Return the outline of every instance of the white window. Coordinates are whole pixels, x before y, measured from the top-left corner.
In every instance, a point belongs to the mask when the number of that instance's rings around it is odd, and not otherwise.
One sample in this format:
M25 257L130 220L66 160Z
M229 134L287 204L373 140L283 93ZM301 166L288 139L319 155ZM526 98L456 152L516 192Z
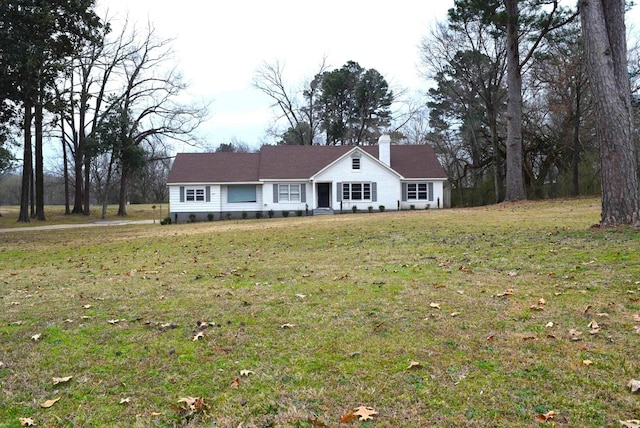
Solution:
M205 201L205 189L203 188L186 188L185 191L185 197L186 201L190 201L192 202L194 201L201 202Z
M301 200L300 184L279 184L278 187L278 202L300 202Z
M361 201L366 201L371 200L371 183L343 183L342 194L342 200Z
M433 183L408 183L406 189L406 200L424 200L433 201Z

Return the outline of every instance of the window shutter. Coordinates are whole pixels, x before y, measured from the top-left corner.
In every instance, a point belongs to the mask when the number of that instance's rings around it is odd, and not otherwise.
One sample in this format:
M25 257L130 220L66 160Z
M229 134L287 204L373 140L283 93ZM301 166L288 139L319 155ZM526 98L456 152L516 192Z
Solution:
M377 200L377 182L372 182L371 185L371 197L373 202L376 202Z
M278 184L273 184L273 203L278 203L278 193L279 189L278 188Z
M185 189L182 185L180 188L180 202L185 202Z
M407 201L407 183L402 183L402 201Z
M429 201L433 201L434 199L434 185L431 181L429 184L428 182L428 197Z
M340 202L341 202L343 197L342 192L342 184L343 183L339 182L337 184L337 191L336 193L337 197L337 201Z
M206 202L210 202L211 201L210 192L210 186L206 186L205 191L205 198Z
M306 203L306 185L307 184L303 183L301 184L300 185L300 199L302 203Z

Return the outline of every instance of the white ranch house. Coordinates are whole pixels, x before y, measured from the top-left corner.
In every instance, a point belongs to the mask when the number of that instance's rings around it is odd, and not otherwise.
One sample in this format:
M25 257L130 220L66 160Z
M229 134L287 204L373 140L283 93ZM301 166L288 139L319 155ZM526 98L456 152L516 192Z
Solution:
M391 145L389 136L383 135L376 146L264 146L258 153L180 153L176 157L168 178L171 221L205 220L213 214L214 219L237 218L245 214L253 217L258 212L267 215L281 216L286 212L293 216L300 212L310 215L350 212L356 207L358 211L368 211L370 206L377 212L383 206L385 210L439 208L448 207L448 197L445 193L446 175L430 145Z

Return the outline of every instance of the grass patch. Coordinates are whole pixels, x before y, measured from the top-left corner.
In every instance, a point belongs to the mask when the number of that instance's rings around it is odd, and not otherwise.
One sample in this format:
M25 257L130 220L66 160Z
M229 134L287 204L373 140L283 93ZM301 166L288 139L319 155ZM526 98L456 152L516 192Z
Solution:
M539 426L534 415L555 409L558 426L611 426L640 415L640 401L626 387L628 380L640 377L634 316L640 312L640 271L637 262L640 232L632 228L609 230L588 229L599 217L599 200L584 199L567 201L531 202L466 209L381 213L373 217L351 215L212 222L176 226L130 225L101 229L99 234L80 229L3 233L0 262L0 418L8 427L19 426L18 417L33 417L39 426L248 426L338 426L342 416L362 404L377 409L373 422L349 422L346 426ZM210 410L188 415L173 408L181 397L204 397ZM48 410L38 405L56 396L62 398ZM53 385L52 378L74 376L68 383ZM601 330L591 335L588 324L595 319ZM572 337L569 329L582 331Z

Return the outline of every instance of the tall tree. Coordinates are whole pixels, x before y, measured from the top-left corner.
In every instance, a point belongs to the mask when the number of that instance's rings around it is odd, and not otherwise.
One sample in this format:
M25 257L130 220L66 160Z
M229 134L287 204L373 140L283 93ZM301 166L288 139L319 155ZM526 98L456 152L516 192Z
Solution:
M36 129L35 153L36 157L35 181L36 187L36 211L38 219L44 220L44 208L42 142L42 114L47 105L51 88L65 66L67 58L79 49L80 44L85 40L92 37L95 30L101 24L93 10L94 0L80 0L71 2L67 0L16 0L0 2L0 52L4 65L0 70L0 87L5 89L3 95L22 107L24 114L24 129L23 186L21 206L18 220L24 222L30 221L27 211L32 170L32 145L30 131L34 117Z
M318 99L321 110L322 126L326 133L326 143L333 145L358 145L370 141L376 141L379 136L390 123L391 118L390 107L394 99L393 92L389 88L387 82L377 70L373 69L366 70L354 61L348 61L343 67L329 72L325 72L318 78L321 83L321 94Z
M588 75L592 92L598 101L595 106L597 139L599 140L602 177L602 203L601 226L610 226L638 224L640 217L640 190L638 180L636 150L633 139L633 129L630 81L628 71L624 0L580 0L579 4Z
M547 35L552 31L562 26L573 19L574 15L559 5L559 0L455 0L455 7L449 10L449 19L454 25L475 16L504 34L507 47L507 94L506 194L505 199L512 201L526 199L523 172L522 109L522 71L524 66L532 57ZM529 42L526 52L523 56L520 51L524 47L524 40Z

